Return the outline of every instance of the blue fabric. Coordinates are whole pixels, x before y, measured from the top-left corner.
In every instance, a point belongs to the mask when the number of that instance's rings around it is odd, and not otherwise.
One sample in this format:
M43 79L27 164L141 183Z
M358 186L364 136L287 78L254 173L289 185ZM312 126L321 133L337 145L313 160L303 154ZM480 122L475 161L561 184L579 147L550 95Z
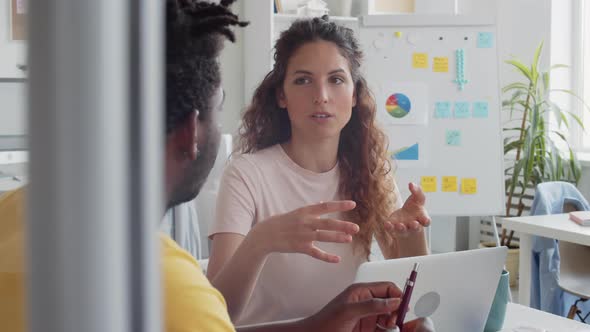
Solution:
M548 238L535 236L532 241L531 279L531 307L562 316L566 316L570 307L578 298L561 290L558 283L560 257L557 240ZM531 209L531 215L563 214L563 207L565 203L573 204L579 210L590 210L590 205L573 184L563 182L549 182L539 184L536 189L535 197ZM590 310L590 303L586 302L578 307L584 311Z

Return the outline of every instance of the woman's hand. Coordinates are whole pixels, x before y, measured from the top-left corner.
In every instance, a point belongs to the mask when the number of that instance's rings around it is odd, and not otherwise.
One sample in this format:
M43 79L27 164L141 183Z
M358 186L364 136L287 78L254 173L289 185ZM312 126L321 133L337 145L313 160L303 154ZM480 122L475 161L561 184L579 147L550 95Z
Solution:
M316 246L314 242L352 243L352 236L359 231L359 226L350 222L329 218L320 218L320 216L331 213L348 211L354 209L356 205L354 201L332 201L303 207L284 214L273 216L255 225L250 232L259 249L265 254L269 254L273 252L290 253L302 253L326 262L336 263L340 262L340 257L323 251Z
M413 183L409 183L409 189L411 194L402 207L403 208L397 210L392 213L389 220L385 225L385 228L398 234L406 234L421 231L423 227L426 227L430 225L431 220L425 208L425 196L419 185Z

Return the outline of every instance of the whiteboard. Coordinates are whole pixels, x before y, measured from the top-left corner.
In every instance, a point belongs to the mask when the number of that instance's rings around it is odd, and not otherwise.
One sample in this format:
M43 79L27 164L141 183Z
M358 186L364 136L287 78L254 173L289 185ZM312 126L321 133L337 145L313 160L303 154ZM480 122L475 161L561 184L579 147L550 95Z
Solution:
M27 123L26 90L26 83L22 80L18 79L14 80L4 80L0 79L0 113L0 151L7 150L21 150L26 148Z
M497 32L493 18L449 15L376 15L363 17L359 25L359 37L365 56L363 71L377 102L377 120L390 139L389 149L396 166L396 180L403 196L408 197L407 185L410 181L420 184L428 190L426 206L431 215L493 215L502 213L504 198L503 146L500 113L501 106L498 73ZM467 81L461 88L458 82Z

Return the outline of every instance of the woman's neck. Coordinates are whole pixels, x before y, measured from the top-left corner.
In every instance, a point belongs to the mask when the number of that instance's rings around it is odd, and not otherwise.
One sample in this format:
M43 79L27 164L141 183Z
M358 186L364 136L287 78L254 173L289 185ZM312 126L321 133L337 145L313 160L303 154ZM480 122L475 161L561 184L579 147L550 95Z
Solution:
M302 168L318 173L322 173L327 172L334 168L337 162L339 138L333 138L316 141L311 141L292 137L290 140L282 144L283 149L292 160Z

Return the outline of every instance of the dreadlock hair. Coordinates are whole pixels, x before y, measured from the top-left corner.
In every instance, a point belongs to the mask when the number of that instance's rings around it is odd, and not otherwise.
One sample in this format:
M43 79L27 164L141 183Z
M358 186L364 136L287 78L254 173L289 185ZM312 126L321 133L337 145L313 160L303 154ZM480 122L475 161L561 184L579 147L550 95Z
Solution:
M198 110L200 120L207 120L210 114L209 98L220 83L221 79L220 70L217 58L223 47L223 36L234 43L235 35L230 28L234 26L245 27L248 23L239 20L238 16L232 13L229 7L235 0L223 0L218 4L203 1L189 0L166 0L166 53L165 57L166 65L166 133L169 133L185 120L188 115Z

